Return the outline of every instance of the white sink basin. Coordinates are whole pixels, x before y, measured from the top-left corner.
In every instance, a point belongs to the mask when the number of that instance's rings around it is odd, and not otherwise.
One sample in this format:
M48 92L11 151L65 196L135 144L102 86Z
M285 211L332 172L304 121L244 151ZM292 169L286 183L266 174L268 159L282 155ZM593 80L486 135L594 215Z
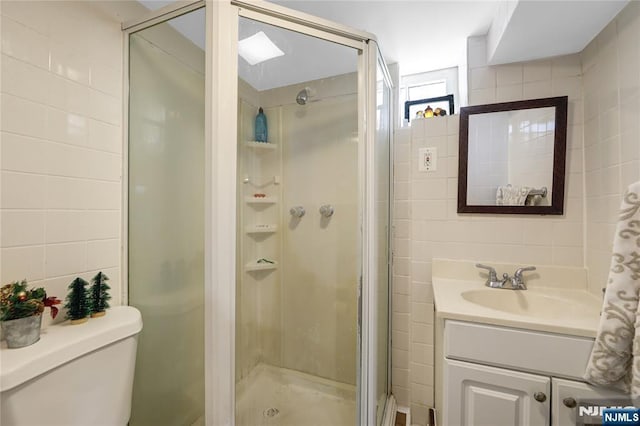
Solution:
M558 319L591 314L597 317L599 312L599 305L594 302L594 298L581 292L572 292L567 296L566 291L560 296L554 295L552 289L548 289L545 293L536 292L531 290L514 290L483 288L463 291L461 295L464 300L483 307L510 314L549 319Z
M432 279L436 320L457 320L592 338L596 335L600 319L600 311L602 307L602 295L588 292L586 272L585 268L577 268L537 265L536 273L526 275L527 290L496 289L485 286L486 274L481 273L475 266L477 262L442 259L434 259L432 267ZM514 271L523 265L492 263L500 271Z

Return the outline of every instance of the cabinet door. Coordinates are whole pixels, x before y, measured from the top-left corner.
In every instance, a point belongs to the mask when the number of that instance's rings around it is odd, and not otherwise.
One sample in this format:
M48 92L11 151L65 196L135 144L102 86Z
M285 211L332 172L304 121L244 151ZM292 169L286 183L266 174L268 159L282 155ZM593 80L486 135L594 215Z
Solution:
M550 410L550 378L498 368L445 359L444 376L444 424L450 426L549 426Z
M616 399L623 400L629 397L618 391L597 387L581 382L552 378L552 424L555 426L573 426L577 424L576 420L578 407L577 404L581 400Z

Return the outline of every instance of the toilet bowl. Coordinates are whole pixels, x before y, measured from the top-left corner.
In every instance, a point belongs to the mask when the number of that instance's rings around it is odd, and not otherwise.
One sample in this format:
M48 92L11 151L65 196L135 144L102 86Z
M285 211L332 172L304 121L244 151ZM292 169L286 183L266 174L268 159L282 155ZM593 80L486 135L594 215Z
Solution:
M77 426L125 426L129 420L138 335L142 328L142 320L139 310L128 306L119 306L108 310L106 316L93 319L82 325L71 325L67 322L50 326L42 332L40 341L30 346L18 349L7 349L4 341L0 353L0 423L4 426L44 426L54 425Z

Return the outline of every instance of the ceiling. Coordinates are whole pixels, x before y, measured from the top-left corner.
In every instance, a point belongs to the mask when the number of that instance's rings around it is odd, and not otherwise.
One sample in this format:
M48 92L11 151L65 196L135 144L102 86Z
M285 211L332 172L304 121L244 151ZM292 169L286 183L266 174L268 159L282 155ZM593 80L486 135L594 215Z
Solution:
M274 3L375 34L387 63L399 63L401 75L405 75L466 64L467 37L487 34L489 61L494 64L536 59L581 51L626 4L629 0L517 0L513 1L411 0L271 0ZM240 38L251 35L262 29L284 51L286 55L251 67L240 58L239 69L241 77L260 90L321 78L356 70L349 49L289 31L247 20L240 20ZM176 29L204 49L204 27L185 17L172 23ZM138 0L146 7L153 10L174 2L169 0Z
M530 60L569 54L582 51L586 46L627 4L629 0L607 0L603 1L549 1L543 2L533 1L501 2L488 35L489 49L489 63L496 64Z
M387 63L399 63L403 74L410 74L455 66L464 61L466 54L466 39L471 36L484 35L489 29L498 1L458 1L426 0L420 1L392 0L363 1L359 0L271 0L274 3L327 19L372 33L376 36Z

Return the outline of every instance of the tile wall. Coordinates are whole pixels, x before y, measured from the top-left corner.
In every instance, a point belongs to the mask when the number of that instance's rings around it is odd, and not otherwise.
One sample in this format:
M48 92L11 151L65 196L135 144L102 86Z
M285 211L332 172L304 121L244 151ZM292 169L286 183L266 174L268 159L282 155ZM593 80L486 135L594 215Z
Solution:
M587 267L590 291L598 295L606 280L610 260L613 234L621 198L627 186L640 179L640 44L640 2L631 2L580 54L537 61L489 67L485 62L486 50L484 38L469 38L469 104L479 104L541 97L569 95L569 113L566 203L565 215L561 217L465 216L456 214L457 162L457 117L426 120L411 128L396 130L395 174L395 243L393 326L393 388L400 404L411 406L414 424L426 424L426 408L433 403L433 375L430 368L433 357L433 301L430 283L431 258L439 257L577 266ZM424 146L438 146L439 164L446 169L424 174L417 172L417 148Z
M569 96L567 179L565 216L457 215L458 116L418 120L408 129L398 129L395 134L395 239L392 353L393 389L400 405L410 405L413 424L425 425L427 421L428 407L433 406L434 391L433 382L434 347L433 342L433 298L431 284L431 263L433 258L468 259L511 263L583 266L583 230L582 72L579 54L547 60L489 67L484 61L484 40L472 38L469 43L470 104L477 104L565 95ZM417 162L420 147L438 147L438 171L419 173Z
M0 229L0 283L5 283L25 278L35 285L44 285L50 294L64 298L67 284L78 275L88 279L101 269L110 277L114 304L119 303L121 254L122 92L122 36L120 24L87 2L1 1L1 77L0 158L1 164Z
M621 199L628 185L640 179L640 42L640 2L630 2L628 6L592 41L582 53L582 60L584 76L584 142L585 148L584 157L586 209L586 263L591 291L598 293L606 282L611 257L613 236Z

